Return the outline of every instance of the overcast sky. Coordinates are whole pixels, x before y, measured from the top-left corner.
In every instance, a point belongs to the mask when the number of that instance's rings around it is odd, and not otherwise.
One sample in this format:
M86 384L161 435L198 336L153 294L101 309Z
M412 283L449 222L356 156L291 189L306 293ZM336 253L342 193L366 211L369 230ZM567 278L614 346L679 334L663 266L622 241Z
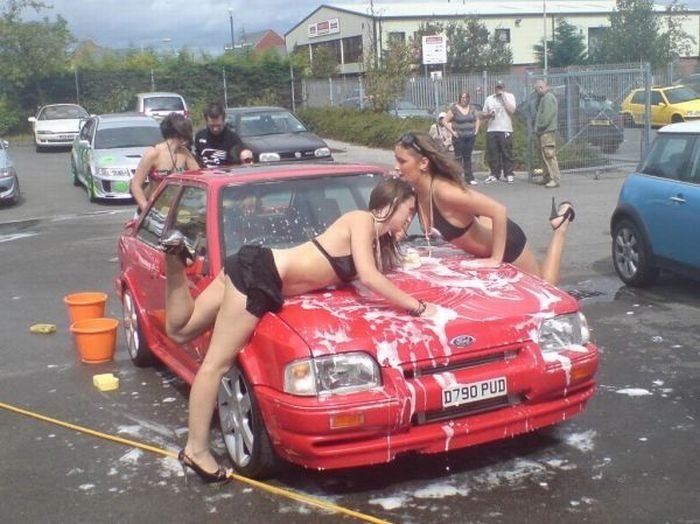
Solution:
M322 4L353 3L345 0L330 1L316 0L44 0L54 8L40 13L53 18L59 13L67 20L69 28L78 41L92 40L99 45L112 48L147 47L165 51L187 47L195 51L202 49L217 54L231 41L229 8L233 8L234 33L237 42L242 33L273 29L282 36ZM694 9L700 9L700 0L685 0L685 6ZM444 2L448 0L422 0L430 2ZM666 4L671 0L656 0L661 4ZM399 3L411 0L392 0ZM455 4L461 0L452 0Z

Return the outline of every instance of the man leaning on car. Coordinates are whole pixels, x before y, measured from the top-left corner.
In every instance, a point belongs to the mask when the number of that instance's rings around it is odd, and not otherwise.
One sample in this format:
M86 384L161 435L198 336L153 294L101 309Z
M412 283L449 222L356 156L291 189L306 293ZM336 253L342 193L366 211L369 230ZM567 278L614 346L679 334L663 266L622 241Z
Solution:
M203 167L213 167L236 164L240 163L239 156L244 150L242 140L225 122L225 108L218 102L211 102L205 109L203 113L206 123L206 127L195 134L194 141L194 152L197 159Z

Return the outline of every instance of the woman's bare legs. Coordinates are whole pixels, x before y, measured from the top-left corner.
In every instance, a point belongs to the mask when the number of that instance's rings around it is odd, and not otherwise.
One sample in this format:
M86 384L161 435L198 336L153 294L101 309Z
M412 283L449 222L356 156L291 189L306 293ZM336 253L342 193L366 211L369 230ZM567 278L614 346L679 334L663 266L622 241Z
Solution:
M560 215L550 220L550 224L554 230L547 251L540 267L536 260L534 254L527 244L523 252L512 264L527 272L533 273L538 275L546 281L555 286L559 283L561 263L566 237L566 233L570 220L561 217L571 204L562 204L557 212Z
M178 255L165 255L166 267L166 331L169 337L179 343L187 342L203 331L212 326L215 320L223 299L226 278L223 271L215 278L195 300L190 293L185 272L185 267Z
M219 385L222 378L232 365L238 352L247 342L260 319L250 313L245 309L247 297L235 289L228 278L225 278L223 300L219 309L208 350L193 382L189 398L189 432L185 450L185 454L207 472L215 473L219 466L209 450L209 437L211 421L217 397Z

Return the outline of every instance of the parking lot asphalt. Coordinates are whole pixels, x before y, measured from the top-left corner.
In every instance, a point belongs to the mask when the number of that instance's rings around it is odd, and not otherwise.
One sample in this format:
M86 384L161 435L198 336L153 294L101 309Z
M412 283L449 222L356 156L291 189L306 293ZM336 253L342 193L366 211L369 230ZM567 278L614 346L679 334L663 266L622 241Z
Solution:
M111 289L116 270L115 243L124 221L133 213L133 205L90 204L83 189L71 186L67 151L36 154L31 147L18 145L12 149L26 196L19 206L0 208L0 302L4 319L0 327L0 435L2 521L7 523L182 522L304 523L312 522L477 523L697 523L699 471L697 439L700 399L697 319L700 314L700 284L665 275L656 287L643 291L623 287L612 270L608 221L626 171L565 173L562 186L550 192L518 175L514 184L479 185L475 188L503 201L526 232L537 254L544 253L551 231L547 222L550 198L573 200L578 214L570 229L563 264L563 287L579 295L602 355L598 390L584 414L548 431L456 453L402 458L386 466L334 472L315 472L294 468L260 486L237 480L220 489L210 489L194 481L187 486L173 454L182 444L186 430L187 387L163 367L137 368L130 363L120 332L114 361L90 366L79 362L70 333L63 297L71 292L94 289L109 293L106 315L121 319L121 307ZM393 165L391 151L371 150L331 141L337 159ZM93 374L112 372L121 379L118 390L103 392L93 387ZM36 321L56 324L55 334L30 334L29 327ZM214 445L219 457L225 456L220 439Z

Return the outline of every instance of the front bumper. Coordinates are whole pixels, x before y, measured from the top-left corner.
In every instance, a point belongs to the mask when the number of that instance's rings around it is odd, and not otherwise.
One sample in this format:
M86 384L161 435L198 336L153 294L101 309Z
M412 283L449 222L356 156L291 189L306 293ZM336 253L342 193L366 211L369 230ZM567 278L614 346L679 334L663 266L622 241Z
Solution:
M415 387L394 368L386 371L382 390L324 398L302 398L287 395L260 385L254 389L275 451L284 459L309 468L322 469L348 468L388 462L403 453L430 454L460 449L529 432L561 422L580 413L595 390L594 376L598 365L597 350L593 345L587 353L567 360L565 365L556 362L528 361L521 365L513 363L501 368L492 368L488 373L492 376L508 376L508 393L502 398L447 412L434 399L439 396L439 380L423 379L421 387ZM363 421L354 427L341 429L333 428L336 417ZM469 375L464 375L458 382L467 382Z
M35 135L35 145L42 147L71 147L78 133L58 133L56 134L39 134Z
M92 181L94 188L95 197L99 199L112 200L130 200L133 198L130 190L130 177L94 177Z
M13 201L17 199L19 195L19 185L18 180L16 176L9 176L0 178L0 201Z

